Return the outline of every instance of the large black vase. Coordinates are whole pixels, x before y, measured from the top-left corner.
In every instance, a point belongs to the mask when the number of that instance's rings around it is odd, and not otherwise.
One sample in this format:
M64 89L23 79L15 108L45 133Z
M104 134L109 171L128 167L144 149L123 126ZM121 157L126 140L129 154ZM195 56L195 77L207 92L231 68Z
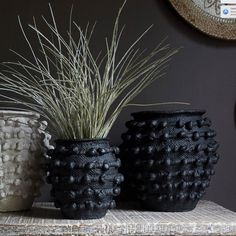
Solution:
M123 143L120 147L123 166L122 171L125 177L124 187L125 197L135 199L136 195L145 209L157 211L188 211L194 209L197 203L202 196L209 185L211 177L214 173L213 166L218 162L218 156L216 152L218 145L214 138L216 134L210 127L212 122L207 118L203 118L205 111L199 110L182 110L178 111L152 111L133 113L133 120L127 122L128 131L122 135Z
M105 216L107 210L115 207L116 205L112 197L119 195L120 191L119 185L123 180L123 176L117 172L121 164L120 160L116 158L115 154L118 154L119 149L116 147L110 147L108 139L99 139L97 140L83 140L79 141L75 140L57 140L55 150L49 152L50 159L48 169L48 174L47 181L52 184L52 189L51 194L54 199L55 206L61 209L62 214L65 218L74 219L97 219Z

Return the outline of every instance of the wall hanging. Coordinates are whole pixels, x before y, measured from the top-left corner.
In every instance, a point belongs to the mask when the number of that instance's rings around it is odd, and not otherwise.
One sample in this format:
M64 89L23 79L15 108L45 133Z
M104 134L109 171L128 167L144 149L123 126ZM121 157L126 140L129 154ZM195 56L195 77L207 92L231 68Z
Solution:
M230 40L236 40L236 18L221 18L221 0L169 0L171 4L178 13L187 21L196 28L205 33L214 37Z

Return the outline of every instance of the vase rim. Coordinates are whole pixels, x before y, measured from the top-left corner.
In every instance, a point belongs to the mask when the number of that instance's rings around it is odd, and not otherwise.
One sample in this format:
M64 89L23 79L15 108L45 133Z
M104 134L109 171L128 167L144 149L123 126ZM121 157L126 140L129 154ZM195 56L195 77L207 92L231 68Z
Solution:
M80 142L78 143L87 142L94 142L105 141L109 141L109 139L107 138L87 138L85 139L56 139L55 142L58 143L65 142L63 143L68 142L66 143L73 142L77 142L75 143Z
M202 115L206 113L206 110L202 109L179 109L177 110L157 110L143 111L131 113L132 116L149 115L163 115L178 114L176 115L181 114L197 114Z
M36 112L30 111L13 110L4 109L0 109L0 116L3 115L15 115L13 116L17 115L28 116L33 116L37 118L40 118L40 114Z

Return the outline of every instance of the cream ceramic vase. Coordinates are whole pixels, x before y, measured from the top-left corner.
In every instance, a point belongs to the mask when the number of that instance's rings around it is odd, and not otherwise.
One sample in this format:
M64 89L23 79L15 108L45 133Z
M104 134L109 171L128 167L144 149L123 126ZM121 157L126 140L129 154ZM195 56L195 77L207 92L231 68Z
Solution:
M45 174L44 168L45 162L44 152L45 154L44 142L47 143L51 136L45 135L45 131L47 124L46 122L39 122L39 114L32 112L13 111L5 110L0 111L0 212L25 210L30 209L35 198L40 195L40 186L44 183L43 178Z

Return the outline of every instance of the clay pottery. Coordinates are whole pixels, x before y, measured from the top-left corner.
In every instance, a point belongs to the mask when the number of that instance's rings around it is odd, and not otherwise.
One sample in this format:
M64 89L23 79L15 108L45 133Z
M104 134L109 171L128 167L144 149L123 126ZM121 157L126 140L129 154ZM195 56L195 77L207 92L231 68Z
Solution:
M210 183L211 177L215 172L214 167L218 160L218 156L217 152L218 144L215 140L216 133L211 127L211 123L209 119L203 116L206 111L198 110L180 110L176 111L152 111L133 113L133 120L127 122L128 131L122 135L123 143L120 147L123 166L122 172L125 176L124 189L125 195L135 199L137 196L143 207L148 210L173 212L193 210L200 198L201 199Z
M44 138L42 134L46 127L46 123L39 122L39 114L32 112L12 111L6 110L0 110L0 147L1 151L0 156L0 212L17 211L30 209L35 198L40 195L40 188L43 183L43 177L45 174L44 168L45 162L43 153L45 153L43 142ZM39 127L43 127L41 131Z
M57 140L55 150L52 150L48 153L51 158L49 162L47 182L53 185L51 193L54 199L55 206L61 209L61 212L64 218L73 219L97 219L105 216L107 210L115 208L116 204L113 198L119 195L120 191L119 185L123 180L123 176L117 172L121 164L120 160L114 155L118 153L118 147L110 147L108 139L92 139L90 140Z

